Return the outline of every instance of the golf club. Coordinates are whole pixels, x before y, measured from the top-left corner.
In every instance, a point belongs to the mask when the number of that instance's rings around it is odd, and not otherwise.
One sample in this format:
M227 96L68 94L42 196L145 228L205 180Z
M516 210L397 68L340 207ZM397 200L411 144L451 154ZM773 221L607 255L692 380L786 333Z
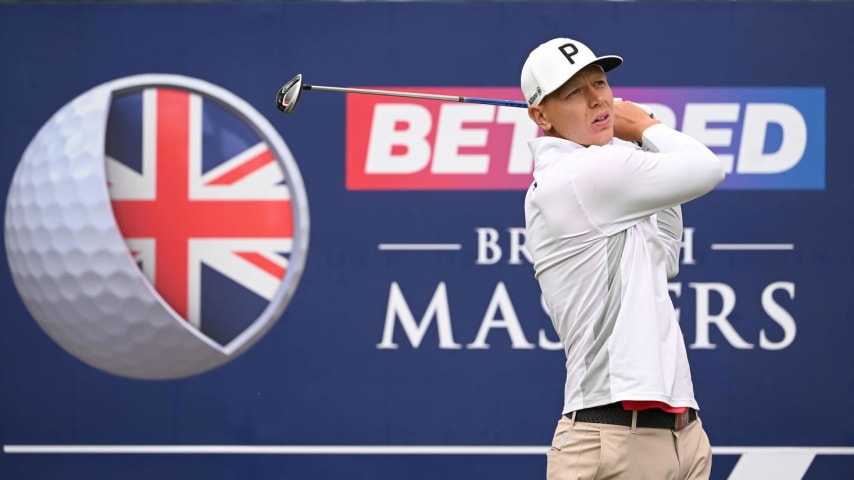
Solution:
M291 114L299 101L303 90L311 90L380 95L435 100L456 102L471 103L527 108L529 104L521 101L499 100L471 97L418 93L351 88L334 87L311 85L303 83L301 74L297 74L294 78L287 82L279 91L276 98L277 108L285 114Z

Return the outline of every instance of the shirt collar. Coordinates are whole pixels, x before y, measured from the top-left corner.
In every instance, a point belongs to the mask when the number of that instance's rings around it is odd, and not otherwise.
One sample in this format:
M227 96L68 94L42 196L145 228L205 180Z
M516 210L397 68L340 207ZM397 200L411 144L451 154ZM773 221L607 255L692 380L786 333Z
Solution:
M545 167L554 161L555 159L578 150L586 148L582 145L562 138L549 136L542 136L529 141L528 144L534 159L534 169L536 170Z
M534 159L534 169L545 167L556 159L576 151L588 148L580 144L563 138L548 136L541 136L527 142ZM614 143L613 137L606 145L610 145Z

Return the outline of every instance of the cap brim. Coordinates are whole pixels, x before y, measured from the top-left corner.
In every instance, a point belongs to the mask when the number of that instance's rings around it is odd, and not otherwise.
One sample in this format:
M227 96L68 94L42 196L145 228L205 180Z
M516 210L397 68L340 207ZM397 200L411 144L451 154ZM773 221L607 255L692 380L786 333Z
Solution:
M603 71L607 72L619 66L623 61L622 57L611 55L599 57L590 64L596 64L602 67Z

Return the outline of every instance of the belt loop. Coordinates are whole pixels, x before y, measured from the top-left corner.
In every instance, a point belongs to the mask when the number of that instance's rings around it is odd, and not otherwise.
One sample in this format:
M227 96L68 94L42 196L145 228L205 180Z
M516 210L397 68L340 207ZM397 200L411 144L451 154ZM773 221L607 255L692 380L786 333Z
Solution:
M637 423L638 411L633 409L632 414L631 429L631 433L636 433L637 427Z
M571 415L570 421L571 427L574 427L575 425L576 411L573 411Z

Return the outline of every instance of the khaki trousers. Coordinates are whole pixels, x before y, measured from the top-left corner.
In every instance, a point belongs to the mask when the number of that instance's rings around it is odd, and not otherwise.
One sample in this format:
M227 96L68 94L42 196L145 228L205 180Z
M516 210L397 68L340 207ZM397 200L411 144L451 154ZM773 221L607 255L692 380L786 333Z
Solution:
M547 480L708 480L711 472L712 454L710 443L699 419L679 430L652 428L634 428L625 426L591 423L574 422L563 415L557 426L551 448L547 454Z

